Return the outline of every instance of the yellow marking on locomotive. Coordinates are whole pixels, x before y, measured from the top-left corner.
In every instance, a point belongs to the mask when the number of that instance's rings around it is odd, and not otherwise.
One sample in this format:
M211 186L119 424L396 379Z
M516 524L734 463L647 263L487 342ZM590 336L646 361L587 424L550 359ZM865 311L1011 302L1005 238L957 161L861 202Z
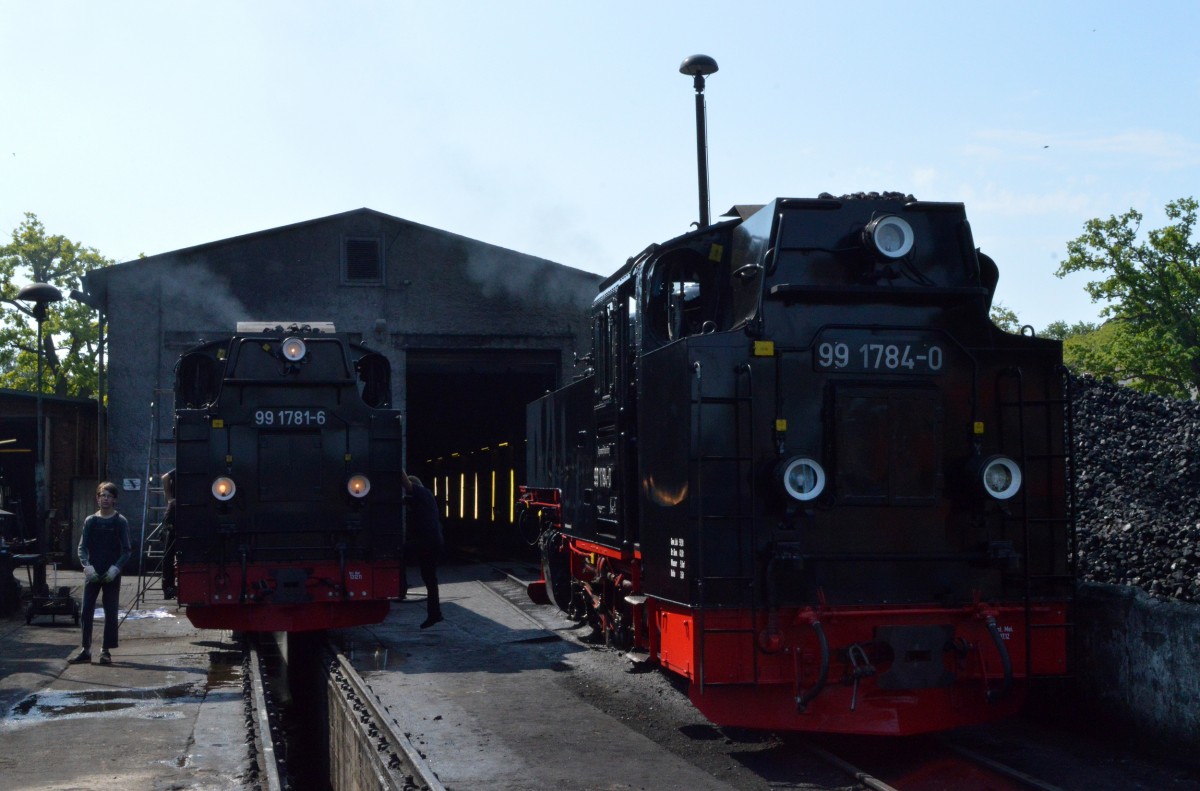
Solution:
M233 460L233 456L231 455L226 455L225 458L225 464L228 465L232 464Z
M981 435L985 433L985 426L984 422L980 421L976 421L973 425L973 433L976 435Z
M344 461L349 463L352 459L352 455L350 453L346 453L345 455L344 453Z
M772 357L775 353L774 345L773 341L766 341L756 340L754 343L753 355L759 357Z
M224 420L219 418L214 418L211 424L212 428L217 429L224 428Z
M788 427L787 419L780 418L775 420L775 430L778 432L786 432Z
M710 247L709 260L716 262L721 262L723 255L723 245L714 243Z

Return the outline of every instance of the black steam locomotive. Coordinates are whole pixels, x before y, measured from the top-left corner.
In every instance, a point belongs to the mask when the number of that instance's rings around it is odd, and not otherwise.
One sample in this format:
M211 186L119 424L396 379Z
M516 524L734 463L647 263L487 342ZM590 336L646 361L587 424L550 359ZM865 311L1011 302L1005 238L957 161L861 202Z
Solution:
M911 735L1012 715L1035 678L1066 673L1074 551L1069 482L1069 414L1060 342L999 330L988 317L998 273L993 261L976 250L962 204L924 202L896 194L775 200L764 206L739 206L724 220L647 249L603 283L593 306L593 350L587 375L529 405L525 517L538 525L544 580L530 592L593 624L610 642L688 679L694 704L717 724L769 729Z
M277 326L264 323L239 323L233 339L202 344L182 355L176 366L175 408L177 460L176 549L180 602L196 627L254 631L307 631L381 622L401 588L403 432L400 412L390 408L390 366L386 358L336 332L331 324Z

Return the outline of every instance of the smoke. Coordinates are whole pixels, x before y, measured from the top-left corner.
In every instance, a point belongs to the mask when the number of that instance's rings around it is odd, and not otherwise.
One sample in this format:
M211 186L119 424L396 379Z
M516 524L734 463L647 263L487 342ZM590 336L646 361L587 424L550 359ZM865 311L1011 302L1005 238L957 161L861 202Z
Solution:
M204 263L190 262L179 264L164 264L155 269L161 302L167 324L182 329L234 331L237 322L252 318L244 305L232 292L227 280Z
M484 297L550 306L566 310L586 311L597 295L600 277L545 260L528 257L519 258L507 251L493 251L472 247L466 254L466 274L469 280L477 284Z

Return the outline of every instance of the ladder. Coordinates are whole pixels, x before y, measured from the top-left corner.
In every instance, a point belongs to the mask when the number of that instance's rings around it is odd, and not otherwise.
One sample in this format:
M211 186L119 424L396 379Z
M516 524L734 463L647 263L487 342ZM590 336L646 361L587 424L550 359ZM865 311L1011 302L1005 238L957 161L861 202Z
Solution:
M754 403L752 370L750 364L739 366L734 375L733 392L727 395L704 393L701 364L697 361L693 366L692 413L694 417L695 443L699 453L695 460L698 510L694 516L697 554L695 567L700 573L696 581L697 683L702 694L706 685L722 686L744 682L713 681L706 676L705 649L708 635L736 634L753 643L757 630L759 593L756 589L753 567L756 542L754 517L751 510L754 499L754 477L748 473L754 459ZM731 534L736 536L737 569L741 574L713 576L706 555L706 540L715 534ZM713 603L718 607L733 595L739 608L749 605L750 627L715 627L707 622L707 609L714 590L718 591ZM710 512L711 504L705 496L705 484L712 477L705 472L732 467L737 473L719 477L733 486L734 492L727 505L733 505L728 512ZM724 453L704 453L703 428L709 420L715 425L734 425L733 447L723 448ZM754 682L759 678L758 652L752 649Z
M174 395L172 389L156 389L154 398L150 405L150 425L145 482L143 489L143 509L139 561L139 583L134 607L141 606L150 591L161 592L163 564L167 553L161 524L167 509L167 500L162 483L162 475L175 467L176 455L174 433Z
M1075 473L1072 449L1074 445L1071 378L1066 368L1059 364L1046 386L1060 385L1060 392L1030 392L1020 367L1005 369L997 379L998 389L1006 381L1010 383L1010 397L997 393L1002 425L1014 425L1020 441L1019 464L1029 477L1040 476L1046 481L1050 502L1062 500L1066 508L1060 513L1030 514L1030 504L1025 501L1025 486L1020 496L1022 508L1009 519L1018 524L1023 541L1021 582L1025 612L1026 673L1028 678L1043 677L1032 670L1034 632L1065 631L1069 676L1078 654L1076 625L1072 616L1062 624L1031 624L1034 598L1058 595L1072 600L1077 576L1077 555ZM1061 554L1056 560L1042 559L1045 570L1034 572L1031 567L1035 544ZM1029 427L1046 439L1046 446L1031 449L1027 445ZM1057 532L1063 533L1062 546L1046 537ZM1052 438L1057 438L1061 448L1056 448Z

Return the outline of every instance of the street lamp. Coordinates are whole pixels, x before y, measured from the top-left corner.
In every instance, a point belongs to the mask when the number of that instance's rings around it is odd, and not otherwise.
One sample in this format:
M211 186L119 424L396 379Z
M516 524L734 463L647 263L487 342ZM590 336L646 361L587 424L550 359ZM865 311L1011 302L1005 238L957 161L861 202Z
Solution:
M697 133L697 149L700 213L699 228L707 227L709 223L709 207L705 104L703 93L705 86L705 77L718 71L718 65L712 57L699 54L687 57L680 66L680 73L693 77L694 88L696 93L695 106Z
M98 356L97 375L97 448L96 471L99 481L107 480L106 462L107 458L105 407L105 340L106 318L103 301L99 295L72 289L69 294L72 299L91 308L97 312L98 320L98 343L97 352Z
M46 553L50 551L49 531L46 522L47 503L46 496L43 437L43 348L42 325L47 313L48 303L61 301L63 297L58 288L46 283L34 283L21 289L15 299L25 302L33 302L33 308L20 308L34 319L37 325L37 350L36 433L37 443L35 463L36 513L40 552Z

